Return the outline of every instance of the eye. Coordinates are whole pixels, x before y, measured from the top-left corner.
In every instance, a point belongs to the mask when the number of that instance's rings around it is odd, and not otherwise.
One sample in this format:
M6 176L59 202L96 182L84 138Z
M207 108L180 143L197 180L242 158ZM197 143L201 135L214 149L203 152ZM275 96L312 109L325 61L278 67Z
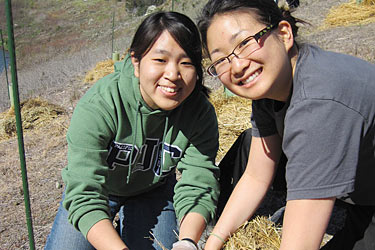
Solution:
M253 37L249 37L245 39L243 41L237 45L237 49L240 49L245 46L249 44L253 39Z
M154 58L153 61L164 63L162 62L166 62L166 60L162 58Z
M188 61L184 61L182 62L181 63L181 64L189 66L194 66L192 62Z
M225 58L224 56L223 58L221 58L217 60L212 64L216 66L217 66L221 64L226 62L227 60L226 56Z

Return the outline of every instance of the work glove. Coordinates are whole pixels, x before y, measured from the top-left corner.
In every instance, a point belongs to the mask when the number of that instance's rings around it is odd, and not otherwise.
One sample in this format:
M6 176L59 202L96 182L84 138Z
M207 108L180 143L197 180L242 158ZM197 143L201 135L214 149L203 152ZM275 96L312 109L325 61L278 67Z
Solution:
M171 250L198 250L197 246L192 241L183 239L184 240L180 240L174 243Z

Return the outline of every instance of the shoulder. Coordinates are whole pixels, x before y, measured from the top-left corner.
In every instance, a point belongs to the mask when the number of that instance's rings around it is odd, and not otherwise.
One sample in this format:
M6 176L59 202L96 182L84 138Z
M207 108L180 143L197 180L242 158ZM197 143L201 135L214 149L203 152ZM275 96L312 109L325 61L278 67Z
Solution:
M79 103L83 103L90 102L95 103L98 97L104 98L105 99L109 98L109 96L118 91L117 84L118 86L119 77L120 77L118 73L117 72L113 72L113 73L107 75L97 81L84 95L80 100Z
M323 50L317 47L310 45L302 45L297 62L293 82L293 93L291 101L291 105L297 102L307 100L331 100L342 104L360 112L364 112L363 105L375 105L373 98L375 94L375 65L361 59L348 55Z
M359 58L349 55L331 51L327 51L315 46L307 44L303 44L300 48L295 70L294 80L307 79L311 78L314 79L319 79L323 81L331 81L336 82L340 80L351 79L349 80L361 79L375 76L375 65Z

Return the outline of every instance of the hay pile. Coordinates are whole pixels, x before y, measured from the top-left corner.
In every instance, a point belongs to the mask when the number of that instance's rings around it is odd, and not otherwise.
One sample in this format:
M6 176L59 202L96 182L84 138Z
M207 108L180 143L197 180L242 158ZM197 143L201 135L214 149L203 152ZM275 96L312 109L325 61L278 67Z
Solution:
M109 74L114 72L114 63L113 59L108 59L97 63L95 67L91 70L87 72L84 79L84 83L94 84L96 81ZM123 60L128 53L128 50L121 54L120 55L120 60Z
M30 99L20 104L21 112L22 126L24 131L41 128L44 127L51 126L52 121L66 113L65 109L57 105L48 103L48 102L39 98ZM8 139L16 135L16 124L14 111L13 107L7 111L0 114L0 140ZM66 130L64 128L62 130Z
M361 4L357 4L356 0L351 0L351 1L332 8L327 16L323 25L321 28L324 29L332 27L341 26L364 25L370 23L375 22L375 0L364 0Z
M219 132L219 149L217 158L217 162L221 160L232 145L237 137L241 134L241 132L250 127L251 104L251 100L235 96L227 97L222 87L213 92L210 96L210 102L214 105L216 112L218 120Z
M273 223L273 222L266 217L262 216L257 216L252 220L245 223L237 229L235 233L227 240L224 246L224 250L277 250L280 248L281 238L281 228Z
M112 59L108 59L108 60L103 61L96 64L95 68L91 70L88 72L87 73L84 80L85 83L93 84L94 83L98 80L114 71L114 62Z

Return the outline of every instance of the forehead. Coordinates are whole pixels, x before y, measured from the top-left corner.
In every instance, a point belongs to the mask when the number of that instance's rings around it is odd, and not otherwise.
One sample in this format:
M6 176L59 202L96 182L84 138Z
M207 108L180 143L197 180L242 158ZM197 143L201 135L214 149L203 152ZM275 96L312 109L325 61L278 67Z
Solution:
M150 49L146 55L152 53L169 54L167 55L180 54L186 54L185 52L172 36L167 30L164 30L156 40L154 44L152 45Z
M151 48L151 50L159 50L159 49L164 47L168 47L172 46L173 47L177 46L180 47L173 37L172 36L168 31L169 30L164 30L160 35L155 41Z
M256 18L257 17L255 13L249 10L245 11L239 11L222 14L215 15L207 31L207 46L210 54L218 52L224 52L227 46L230 46L232 50L235 45L243 39L250 35L253 35L264 27L264 24L260 23Z

